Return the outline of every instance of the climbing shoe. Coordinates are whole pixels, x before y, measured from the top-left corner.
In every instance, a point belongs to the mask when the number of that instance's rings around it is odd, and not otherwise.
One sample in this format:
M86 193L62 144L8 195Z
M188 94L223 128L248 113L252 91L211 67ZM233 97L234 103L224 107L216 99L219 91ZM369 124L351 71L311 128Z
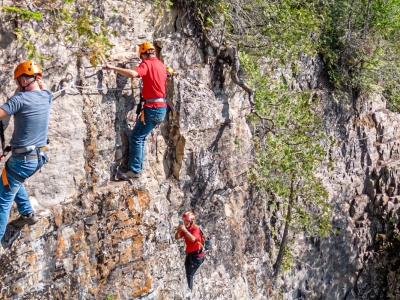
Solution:
M138 173L130 170L126 172L117 172L117 178L120 180L124 180L137 179L141 177L142 172Z
M10 222L9 225L11 225L17 228L21 228L25 225L31 226L37 223L39 219L35 216L34 212L33 212L28 215L20 215L20 217Z

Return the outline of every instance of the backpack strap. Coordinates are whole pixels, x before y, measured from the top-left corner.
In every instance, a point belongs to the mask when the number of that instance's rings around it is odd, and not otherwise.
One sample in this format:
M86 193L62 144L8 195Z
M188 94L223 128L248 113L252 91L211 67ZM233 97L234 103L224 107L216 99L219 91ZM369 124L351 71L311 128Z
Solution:
M204 234L203 236L203 230L202 232L201 226L196 225L194 225L200 229L202 240L203 238ZM201 250L205 249L204 248L204 245L201 243L203 242L201 242L196 239L196 241L200 246L201 244L202 249Z

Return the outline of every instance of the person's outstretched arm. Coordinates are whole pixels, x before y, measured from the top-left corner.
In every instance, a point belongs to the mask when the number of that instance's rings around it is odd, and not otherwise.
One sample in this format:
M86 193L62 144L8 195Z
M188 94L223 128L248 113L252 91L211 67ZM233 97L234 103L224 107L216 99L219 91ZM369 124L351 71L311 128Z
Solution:
M121 68L113 66L110 65L106 63L103 67L103 70L113 70L125 77L133 79L134 78L138 77L139 75L136 71L128 69Z

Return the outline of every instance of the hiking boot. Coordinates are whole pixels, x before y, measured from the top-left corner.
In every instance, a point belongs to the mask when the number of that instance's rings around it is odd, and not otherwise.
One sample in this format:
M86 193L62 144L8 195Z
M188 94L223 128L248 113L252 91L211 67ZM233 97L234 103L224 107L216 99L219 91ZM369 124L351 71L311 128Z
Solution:
M28 215L24 216L25 215L20 215L20 217L10 222L9 225L11 225L17 228L21 228L25 225L31 226L37 223L39 219L35 216L34 212L33 212Z
M121 180L124 180L137 179L141 177L142 172L138 173L130 170L126 172L117 172L117 178Z

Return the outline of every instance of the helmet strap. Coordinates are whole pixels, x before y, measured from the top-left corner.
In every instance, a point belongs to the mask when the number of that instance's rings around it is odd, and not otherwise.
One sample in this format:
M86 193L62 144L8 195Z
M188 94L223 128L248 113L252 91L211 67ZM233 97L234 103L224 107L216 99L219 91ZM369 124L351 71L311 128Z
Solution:
M33 75L34 80L33 80L25 86L23 86L22 87L21 82L19 82L21 86L22 90L22 92L25 92L27 87L31 85L35 82L36 82L37 76L38 75Z

